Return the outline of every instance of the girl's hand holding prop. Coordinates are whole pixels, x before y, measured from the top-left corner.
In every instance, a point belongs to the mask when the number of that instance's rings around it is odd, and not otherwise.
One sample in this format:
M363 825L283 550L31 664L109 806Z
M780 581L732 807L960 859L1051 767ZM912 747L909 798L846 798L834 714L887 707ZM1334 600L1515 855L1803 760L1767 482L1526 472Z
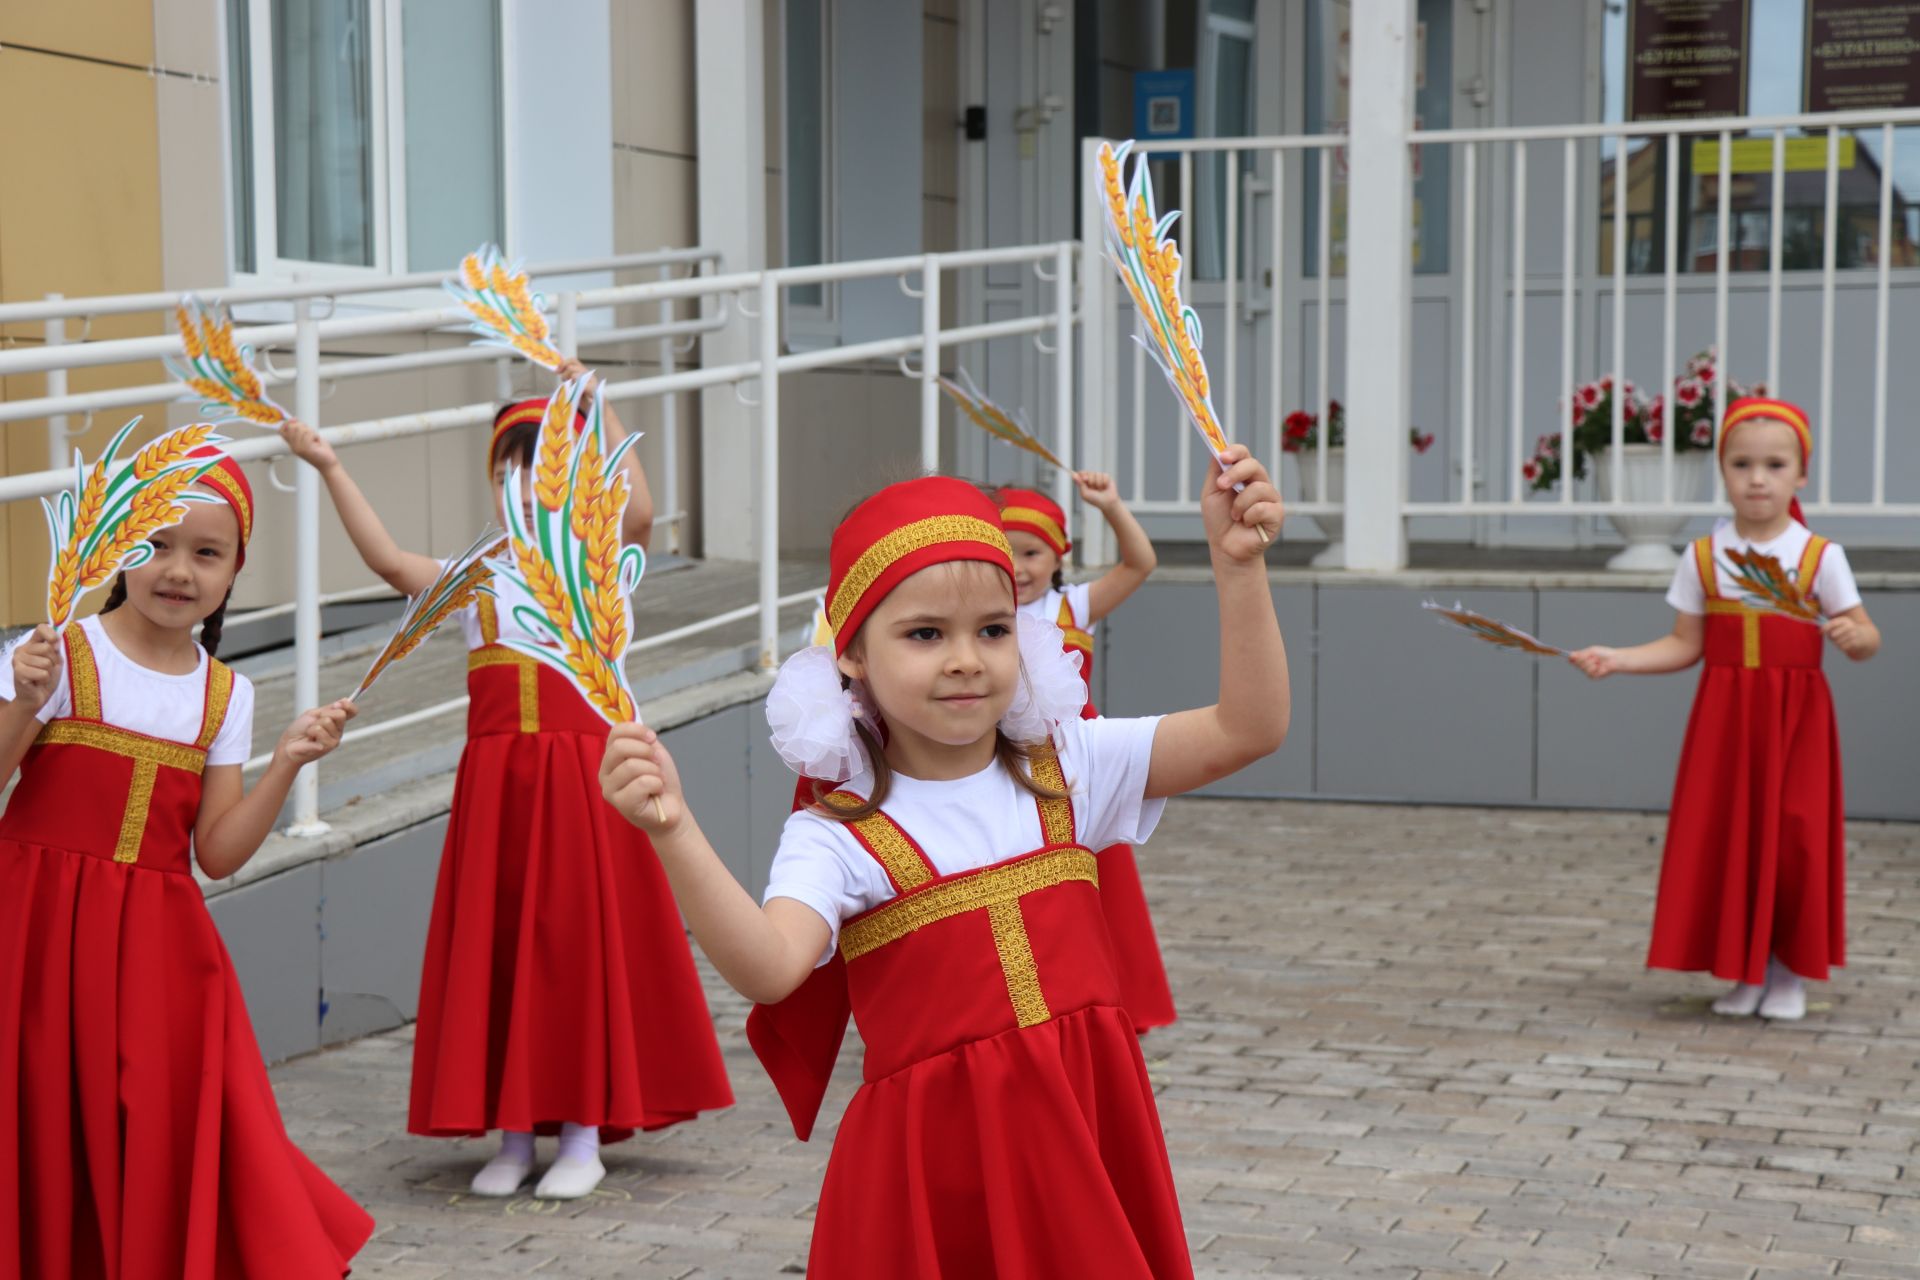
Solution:
M505 479L505 510L508 526L507 551L489 562L501 579L520 589L533 603L514 605L513 616L534 639L503 638L502 643L561 672L605 719L616 725L639 719L623 663L631 639L631 594L644 574L645 554L638 546L621 546L620 530L630 488L620 460L640 437L630 434L610 456L604 453L604 421L599 397L588 406L586 427L576 434L573 424L586 382L581 378L558 387L549 402L530 472L510 462Z
M654 731L635 722L616 726L611 730L600 770L602 797L627 820L656 836L666 833L687 811L675 764ZM651 823L644 817L651 812Z
M187 456L203 444L224 442L208 423L181 427L160 436L126 462L116 462L116 454L140 419L134 418L115 435L91 469L75 454L76 481L73 489L42 500L50 535L50 566L46 617L56 631L70 622L81 595L109 581L119 570L137 568L152 557L151 536L187 516L186 502L220 502L214 495L189 492L189 487L218 459Z
M1543 657L1557 657L1568 656L1565 650L1548 645L1523 631L1469 609L1458 603L1450 609L1430 600L1422 603L1423 609L1436 613L1444 623L1449 623L1496 647Z
M474 316L470 327L484 339L476 345L498 346L513 350L548 370L559 371L565 358L551 342L548 322L542 310L545 298L532 292L527 275L517 264L509 265L497 247L485 245L463 258L457 279L447 281L444 288Z
M938 378L939 385L956 403L969 419L991 434L1015 447L1033 454L1061 470L1070 470L1032 432L1021 416L1010 415L979 391L963 367L958 370L959 382L942 376Z
M1174 210L1162 216L1157 213L1149 166L1144 156L1135 158L1130 181L1124 171L1132 140L1115 146L1103 143L1099 152L1105 198L1105 240L1108 254L1134 302L1151 342L1134 335L1160 368L1188 418L1220 465L1229 441L1210 400L1210 383L1202 351L1203 333L1199 317L1180 295L1181 259L1178 247L1168 234L1180 211ZM1261 527L1262 541L1269 538Z
M1765 609L1801 621L1818 624L1825 621L1819 609L1794 581L1777 557L1736 548L1726 551L1730 574L1752 602Z
M235 342L231 317L216 307L206 307L189 294L176 307L176 321L185 352L186 362L165 361L169 372L203 400L202 411L225 420L239 420L274 429L291 416L266 395L261 377L251 366L252 349Z
M408 656L425 642L446 620L484 594L493 594L491 560L507 551L507 538L490 529L457 558L450 561L432 584L409 602L392 637L378 654L348 701L358 701L371 689L384 670Z
M58 632L51 626L43 623L36 628L29 638L14 648L11 661L14 684L14 701L37 713L52 696L58 684L62 659Z

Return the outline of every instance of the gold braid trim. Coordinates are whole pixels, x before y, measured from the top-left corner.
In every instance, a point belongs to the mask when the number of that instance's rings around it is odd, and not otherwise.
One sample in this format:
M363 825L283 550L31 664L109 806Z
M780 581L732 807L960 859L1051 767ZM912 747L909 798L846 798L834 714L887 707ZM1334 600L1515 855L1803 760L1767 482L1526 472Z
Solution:
M1009 506L1002 509L1002 522L1008 526L1031 525L1055 548L1067 546L1070 540L1060 525L1049 516L1038 509L1020 506Z
M847 822L872 854L880 860L889 875L904 893L934 878L934 873L902 829L883 813L876 812L864 818ZM837 791L825 796L823 803L835 809L852 810L863 804L863 799L849 792Z
M129 790L112 860L118 864L136 864L150 812L153 794L158 774L158 764L150 760L139 760L134 765Z
M230 668L216 659L210 658L208 685L202 728L196 742L198 749L204 751L209 749L222 726L229 708L233 686L233 674Z
M1067 798L1054 799L1036 798L1044 842L1048 845L1071 844L1076 840L1075 822L1071 802ZM1029 769L1035 781L1044 786L1063 793L1069 791L1054 744L1050 741L1028 747Z
M64 634L68 655L71 712L74 718L92 721L102 721L100 686L97 666L91 645L80 623L74 622L67 627Z
M137 761L184 770L197 776L204 772L206 752L195 746L148 737L110 725L93 721L63 718L51 721L42 728L35 740L36 744L86 746Z
M1763 611L1755 609L1739 601L1712 598L1707 601L1707 614L1737 616L1742 620L1743 640L1743 666L1748 669L1758 668L1761 664L1761 642L1760 619Z
M837 635L868 589L895 563L913 553L937 545L966 542L983 544L1011 561L1011 549L1001 526L973 516L950 514L917 520L889 533L862 552L834 592L828 606L828 618Z
M507 666L518 668L519 728L521 733L537 733L541 731L540 721L538 676L539 662L530 656L493 644L469 652L468 672L490 667Z
M1720 599L1717 583L1717 572L1713 555L1711 536L1696 540L1694 550L1697 567L1705 597L1710 601Z
M1052 1016L1042 988L1019 901L1003 901L989 905L988 914L1010 999L1019 1025L1024 1028L1047 1022Z
M841 931L840 949L845 960L852 961L927 926L971 911L991 908L997 903L1016 904L1022 896L1076 880L1098 885L1098 868L1094 853L1076 846L1056 849L935 884L897 898L848 923Z

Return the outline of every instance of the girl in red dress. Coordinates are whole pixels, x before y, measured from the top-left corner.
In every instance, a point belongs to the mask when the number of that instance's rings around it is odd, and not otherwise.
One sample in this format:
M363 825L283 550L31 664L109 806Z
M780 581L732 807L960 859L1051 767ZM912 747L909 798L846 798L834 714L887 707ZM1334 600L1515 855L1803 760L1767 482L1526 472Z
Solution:
M209 445L195 455L221 458L197 483L221 502L192 503L183 522L154 534L152 559L118 577L102 613L56 631L44 625L15 645L0 671L0 784L21 772L0 824L0 1276L94 1280L338 1280L372 1231L372 1219L298 1151L285 1132L231 964L190 870L193 862L215 880L235 873L269 833L301 766L332 751L353 708L343 701L299 715L278 741L266 772L245 792L241 768L251 749L253 686L214 658L232 582L243 561L252 521L252 495L240 468Z
M1065 512L1050 498L1035 490L1004 487L995 492L1013 555L1020 616L1047 619L1061 629L1067 651L1080 655L1082 677L1090 691L1094 660L1093 635L1099 624L1141 586L1157 565L1157 557L1147 534L1122 501L1110 474L1080 471L1072 476L1083 500L1100 512L1115 535L1121 561L1092 582L1065 584L1063 566L1071 548ZM1121 841L1099 851L1101 863L1100 900L1112 935L1123 1000L1139 1033L1174 1022L1177 1014L1132 846ZM1099 714L1090 697L1082 716L1093 719Z
M499 642L518 634L510 597L483 597L460 617L468 647L469 718L426 943L413 1065L408 1131L430 1137L478 1136L501 1129L501 1149L471 1180L476 1195L512 1196L531 1175L535 1133L559 1134L559 1153L533 1191L540 1198L571 1200L591 1193L605 1175L599 1145L693 1118L733 1102L714 1030L683 927L646 836L621 823L599 800L595 778L608 726L562 675ZM399 592L416 595L437 577L441 562L399 548L331 448L305 423L283 429L295 453L320 470L350 536L368 566ZM488 465L497 504L508 462L529 466L547 400L509 404L496 416ZM645 476L630 451L625 462L631 493L622 538L644 544L652 523ZM609 407L603 411L610 450L626 435ZM568 380L586 373L576 360L560 371Z
M1570 660L1595 679L1619 672L1650 674L1679 670L1706 659L1685 739L1671 810L1648 964L1658 968L1710 972L1737 985L1711 1006L1718 1015L1799 1019L1806 1009L1805 978L1824 980L1844 961L1844 814L1839 746L1831 696L1821 668L1824 638L1856 662L1875 655L1881 635L1865 611L1842 547L1810 532L1801 519L1796 492L1805 485L1813 441L1805 412L1784 401L1746 397L1729 405L1720 441L1720 465L1734 516L1694 544L1677 570L1667 598L1677 611L1672 634L1625 650L1597 646L1574 652ZM1772 555L1820 609L1822 622L1803 621L1761 607L1735 582L1732 554Z
M1162 718L1081 720L1085 689L1050 623L1017 618L1013 558L993 501L969 483L938 476L893 485L859 505L833 534L828 605L834 640L790 658L767 701L775 748L798 773L837 780L787 821L762 907L730 875L687 809L674 764L653 731L634 725L614 729L601 772L602 792L622 815L651 833L692 931L724 977L758 1005L747 1028L803 1139L810 1133L850 1012L866 1045L865 1081L841 1121L817 1212L808 1274L835 1277L1189 1277L1192 1273L1163 1137L1131 1018L1123 1006L1096 886L1104 868L1091 849L1148 836L1167 797L1204 785L1278 748L1288 724L1288 670L1262 558L1261 526L1277 527L1281 502L1260 465L1236 445L1202 499L1221 613L1220 702Z

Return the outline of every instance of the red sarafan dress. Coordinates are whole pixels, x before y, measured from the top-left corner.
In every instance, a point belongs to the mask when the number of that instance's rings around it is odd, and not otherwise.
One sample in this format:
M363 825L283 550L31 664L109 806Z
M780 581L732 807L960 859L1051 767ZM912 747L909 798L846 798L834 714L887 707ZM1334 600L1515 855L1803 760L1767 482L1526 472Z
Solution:
M664 1127L733 1102L716 1037L683 926L658 859L646 837L602 801L597 776L609 727L560 672L502 644L494 599L482 596L470 638L468 742L461 758L426 945L412 1079L409 1130L427 1136L478 1135L493 1129L555 1133L563 1122L598 1125L606 1142Z
M808 1274L821 1277L1160 1278L1192 1276L1164 1138L1135 1032L1120 996L1097 886L1106 863L1077 842L1071 801L1039 801L1042 848L977 869L941 876L915 839L882 812L848 824L862 848L880 864L897 896L845 922L836 957L782 1005L756 1007L748 1026L750 1040L787 1104L800 1137L809 1136L851 1010L865 1047L864 1081L840 1123L817 1210ZM1064 791L1059 759L1050 746L1031 751L1033 777ZM848 809L858 798L839 791L827 803Z
M1132 845L1118 843L1100 851L1101 872L1099 895L1112 937L1123 1002L1139 1032L1174 1023L1177 1013ZM1090 628L1076 618L1069 593L1062 591L1056 621L1065 636L1064 649L1082 656L1081 672L1089 687L1089 699L1081 715L1087 720L1099 716L1090 695L1094 658L1094 643Z
M1726 980L1761 984L1770 953L1804 978L1826 979L1830 967L1844 964L1844 828L1841 761L1832 697L1821 669L1825 635L1819 627L1727 598L1719 591L1711 538L1701 538L1692 550L1706 594L1704 666L1690 718L1671 810L1648 964L1658 968L1710 972ZM1809 592L1829 542L1814 535L1800 558L1795 581Z
M74 1280L337 1280L372 1231L372 1220L295 1147L284 1129L233 969L189 867L206 757L226 714L234 679L226 666L209 660L201 732L193 743L151 737L113 724L90 643L78 623L64 631L72 714L48 721L24 760L19 783L0 819L0 1180L0 1276Z

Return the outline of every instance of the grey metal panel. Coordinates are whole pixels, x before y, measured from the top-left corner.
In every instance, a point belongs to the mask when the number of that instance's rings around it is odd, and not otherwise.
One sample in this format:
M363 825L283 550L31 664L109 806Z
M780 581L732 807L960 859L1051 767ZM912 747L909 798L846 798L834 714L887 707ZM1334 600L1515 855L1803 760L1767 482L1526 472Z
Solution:
M1533 797L1535 665L1466 638L1446 635L1420 613L1420 593L1408 588L1322 585L1317 595L1321 644L1316 667L1320 711L1316 728L1316 792L1326 795L1459 803L1525 803ZM1456 593L1465 604L1531 631L1536 623L1531 590L1483 589Z
M1616 676L1596 683L1558 660L1542 660L1538 676L1538 800L1543 804L1660 810L1667 809L1698 670L1657 677ZM1590 591L1544 590L1539 593L1540 636L1548 642L1572 648L1592 644L1625 645L1646 642L1672 630L1674 614L1660 593L1647 591Z
M662 736L676 764L690 806L707 837L733 875L744 883L750 881L751 830L746 806L741 803L747 756L747 708L735 707L668 731Z
M749 837L748 875L743 883L757 899L764 890L786 818L791 811L796 776L772 748L766 722L764 699L744 707L748 748L746 788Z
M261 1052L269 1063L319 1047L320 934L319 916L322 887L321 863L310 863L289 872L220 895L207 903L236 969Z
M1915 766L1916 725L1920 725L1920 681L1914 677L1916 653L1920 653L1920 594L1909 592L1868 593L1864 604L1883 634L1882 652L1866 663L1853 663L1829 644L1825 667L1834 695L1842 749L1847 813L1856 818L1920 819L1920 770Z
M366 844L350 856L324 863L321 946L322 1009L319 1032L321 1043L335 1043L399 1025L416 1018L425 939L448 821L444 816Z
M1115 716L1157 714L1212 704L1218 696L1218 620L1214 586L1203 582L1149 582L1099 629L1105 643L1095 679L1104 681L1102 713ZM1311 587L1301 586L1275 589L1276 609L1288 644L1292 681L1292 719L1288 739L1279 752L1201 791L1205 794L1244 796L1303 795L1312 792L1314 685L1312 669L1314 601ZM1174 655L1193 656L1191 661L1173 660Z

